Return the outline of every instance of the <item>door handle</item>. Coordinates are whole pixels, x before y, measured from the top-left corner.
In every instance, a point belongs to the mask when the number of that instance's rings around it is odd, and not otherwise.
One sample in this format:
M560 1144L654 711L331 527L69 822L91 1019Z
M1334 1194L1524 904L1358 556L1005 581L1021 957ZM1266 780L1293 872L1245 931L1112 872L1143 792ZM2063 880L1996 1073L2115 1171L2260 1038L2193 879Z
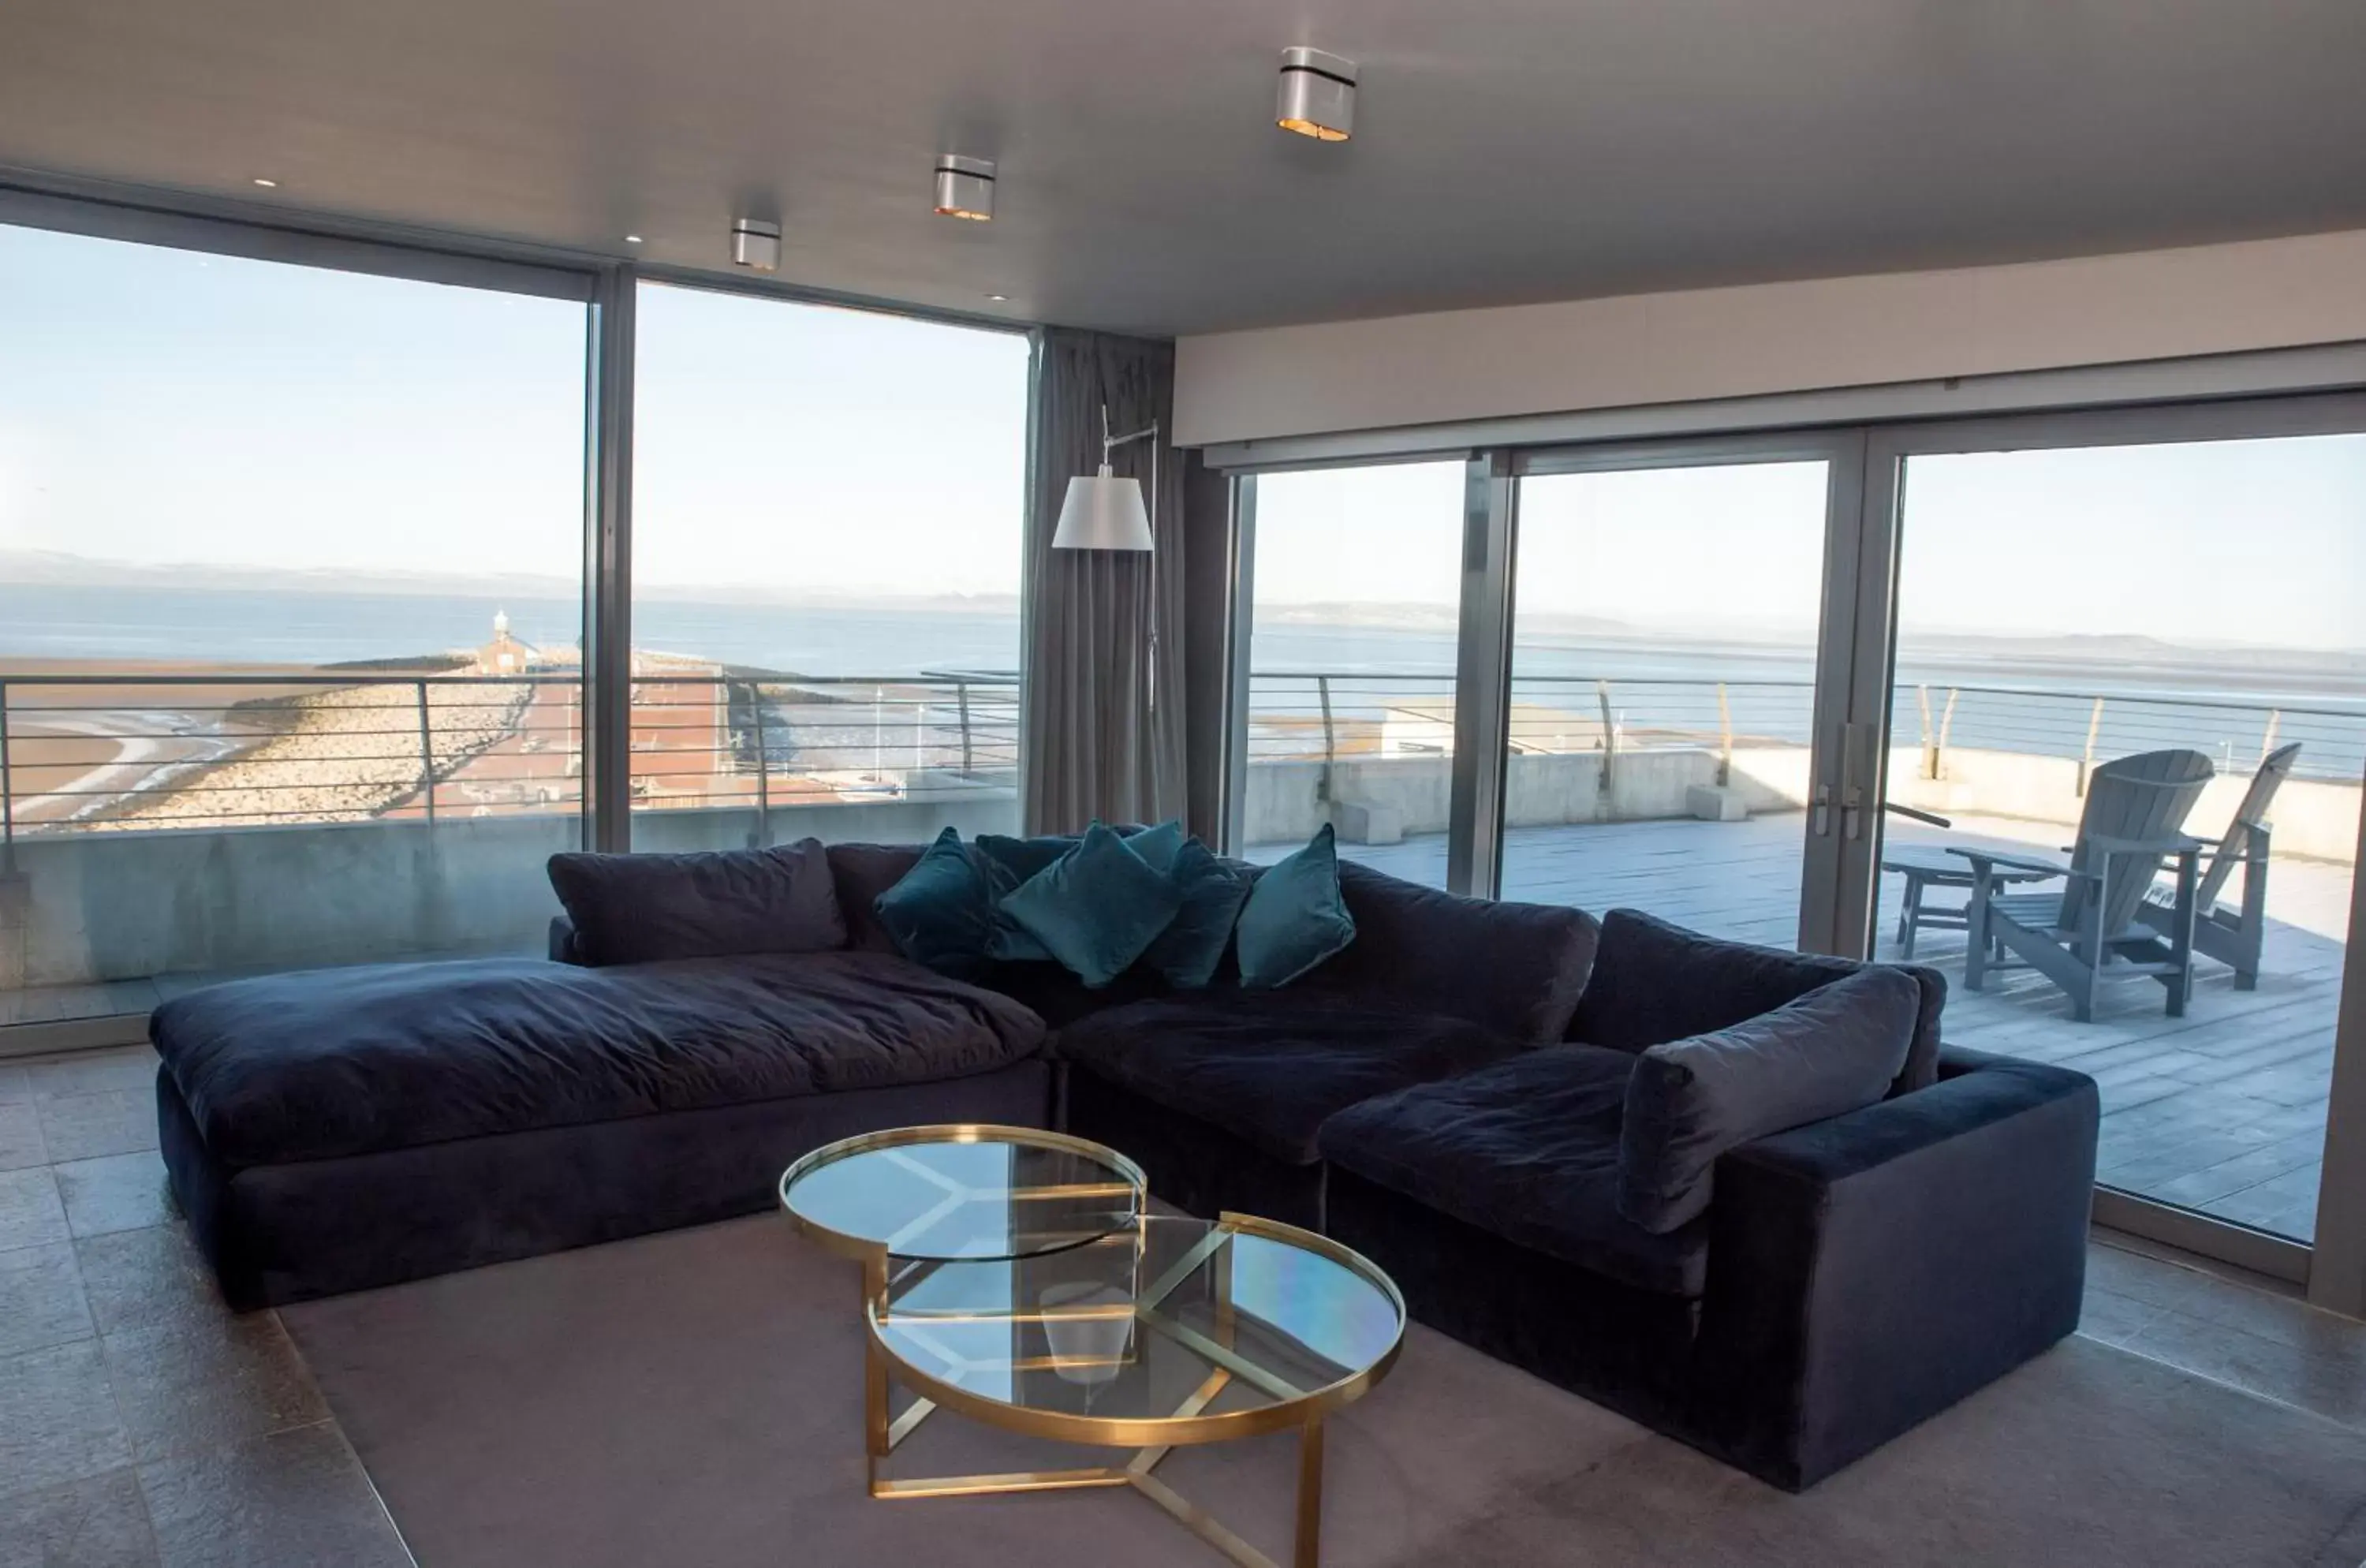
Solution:
M1820 773L1813 783L1810 802L1810 831L1815 837L1829 837L1831 825L1831 813L1835 794L1831 774L1836 764L1832 752L1845 752L1846 725L1842 725L1833 729L1831 745L1819 760Z
M1842 727L1842 779L1841 800L1843 837L1852 842L1863 838L1866 785L1873 768L1869 742L1873 735L1873 726L1849 722Z

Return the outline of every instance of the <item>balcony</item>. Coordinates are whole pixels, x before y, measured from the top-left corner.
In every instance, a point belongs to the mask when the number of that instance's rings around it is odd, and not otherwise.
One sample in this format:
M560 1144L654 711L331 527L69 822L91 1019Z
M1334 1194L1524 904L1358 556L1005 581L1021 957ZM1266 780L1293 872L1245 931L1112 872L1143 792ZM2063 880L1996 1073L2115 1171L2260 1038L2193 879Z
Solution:
M1922 931L1914 955L1950 977L1945 1038L1953 1044L2065 1065L2096 1077L2105 1100L2100 1176L2105 1183L2291 1236L2313 1234L2359 816L2365 718L2343 711L2018 689L1900 686L1893 699L1900 732L1888 761L1892 801L1948 815L1951 831L1891 818L1886 846L1986 845L2057 859L2075 829L2086 776L2100 760L2178 744L2210 751L2221 765L2188 825L2203 835L2222 830L2260 755L2287 740L2304 741L2300 768L2276 797L2262 973L2255 991L2236 990L2227 966L2199 957L2187 1016L2166 1018L2158 986L2140 978L2117 983L2090 1023L2073 1022L2063 993L2025 969L1965 989L1963 932ZM1513 697L1502 896L1594 909L1628 906L1735 940L1789 945L1797 934L1811 694L1806 682L1519 682ZM1325 815L1390 823L1406 835L1400 843L1341 843L1342 854L1412 880L1445 885L1450 684L1442 678L1294 672L1258 677L1249 795L1249 858L1268 861L1299 846ZM1688 814L1685 792L1707 784L1738 792L1751 813L1743 821L1701 821ZM1876 957L1897 957L1900 877L1884 876Z
M537 951L550 907L540 862L580 841L581 718L578 676L566 669L506 676L411 671L11 677L0 684L0 721L8 724L5 874L0 874L0 1024L143 1014L167 995L228 973L422 955ZM1952 817L1952 833L1893 820L1889 843L1986 843L2050 855L2069 840L2086 773L2101 758L2165 744L2200 745L2223 763L2191 827L2221 827L2261 750L2297 738L2304 762L2277 800L2264 974L2248 993L2203 958L2187 1017L2166 1019L2154 985L2124 982L2090 1024L2072 1023L2062 994L2024 971L1966 991L1961 933L1924 931L1916 953L1957 981L1947 1013L1951 1043L2078 1066L2104 1087L2103 1179L2286 1235L2312 1228L2357 825L2366 722L2343 713L2013 689L1902 687L1891 798ZM1522 681L1514 694L1504 894L1598 909L1626 905L1737 939L1788 944L1797 934L1810 694L1804 682ZM968 833L1017 828L1017 682L991 672L823 682L645 661L637 671L632 744L637 845L659 850L725 848L801 838L918 840L950 823ZM1262 673L1254 684L1245 822L1252 857L1272 859L1336 816L1403 833L1402 842L1342 844L1353 859L1442 886L1452 729L1451 682L1435 676ZM1731 791L1748 818L1704 822L1688 814L1692 790Z

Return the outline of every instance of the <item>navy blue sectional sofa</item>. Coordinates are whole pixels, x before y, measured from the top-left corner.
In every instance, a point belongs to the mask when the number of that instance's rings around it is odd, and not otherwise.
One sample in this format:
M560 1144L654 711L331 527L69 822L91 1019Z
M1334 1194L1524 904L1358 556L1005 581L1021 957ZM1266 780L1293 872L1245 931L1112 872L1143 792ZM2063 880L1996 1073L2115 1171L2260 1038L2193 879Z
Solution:
M963 1121L1063 1126L1134 1156L1163 1200L1196 1213L1241 1210L1327 1230L1390 1271L1418 1319L1787 1488L1806 1486L2055 1343L2078 1323L2097 1124L2095 1087L2080 1075L1941 1048L1939 977L1917 969L1903 1066L1880 1102L1752 1140L1718 1157L1705 1212L1658 1233L1625 1220L1617 1195L1621 1111L1644 1050L1765 1015L1866 966L1714 942L1640 916L1461 899L1344 863L1340 886L1358 930L1349 948L1284 990L1174 992L1132 973L1095 992L1047 964L998 964L966 984L899 957L871 907L918 858L918 846L839 845L827 852L845 934L833 951L597 964L566 920L554 923L551 958L412 964L242 981L182 997L154 1015L163 1151L176 1196L234 1306L293 1301L766 1209L781 1168L828 1140L898 1124Z

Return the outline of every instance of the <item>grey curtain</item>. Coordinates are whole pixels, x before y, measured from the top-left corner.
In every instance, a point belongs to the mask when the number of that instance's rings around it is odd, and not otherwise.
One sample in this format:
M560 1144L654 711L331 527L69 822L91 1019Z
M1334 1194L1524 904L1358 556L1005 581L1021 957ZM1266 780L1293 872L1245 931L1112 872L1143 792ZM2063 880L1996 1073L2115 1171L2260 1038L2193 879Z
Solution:
M1051 327L1044 332L1039 366L1027 552L1031 594L1024 713L1023 799L1029 833L1076 832L1091 821L1156 823L1185 811L1183 465L1171 446L1174 349L1171 343ZM1069 478L1095 471L1101 457L1101 408L1107 405L1112 433L1122 435L1158 422L1157 495L1151 497L1152 443L1137 442L1113 454L1114 471L1141 480L1154 506L1155 548L1151 553L1053 550L1052 541Z

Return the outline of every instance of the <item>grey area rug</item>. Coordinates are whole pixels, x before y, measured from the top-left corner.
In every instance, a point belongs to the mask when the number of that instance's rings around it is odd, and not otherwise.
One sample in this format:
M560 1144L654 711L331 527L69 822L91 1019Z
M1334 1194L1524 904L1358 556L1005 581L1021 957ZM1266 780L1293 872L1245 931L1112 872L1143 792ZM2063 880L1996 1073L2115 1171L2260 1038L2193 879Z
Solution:
M873 1501L864 1495L860 1445L861 1334L853 1266L808 1247L775 1218L761 1218L592 1248L287 1309L282 1314L422 1566L600 1565L1024 1564L1031 1568L1217 1568L1223 1559L1144 1500L1121 1489L971 1499ZM2078 1338L1800 1497L1777 1492L1444 1337L1416 1328L1392 1377L1329 1425L1324 1561L1335 1565L1719 1564L2263 1564L2353 1568L2366 1556L2366 1434ZM1159 1473L1277 1556L1288 1542L1294 1450L1281 1438L1176 1451ZM1027 1445L939 1414L898 1452L898 1464L941 1473L1107 1461Z

